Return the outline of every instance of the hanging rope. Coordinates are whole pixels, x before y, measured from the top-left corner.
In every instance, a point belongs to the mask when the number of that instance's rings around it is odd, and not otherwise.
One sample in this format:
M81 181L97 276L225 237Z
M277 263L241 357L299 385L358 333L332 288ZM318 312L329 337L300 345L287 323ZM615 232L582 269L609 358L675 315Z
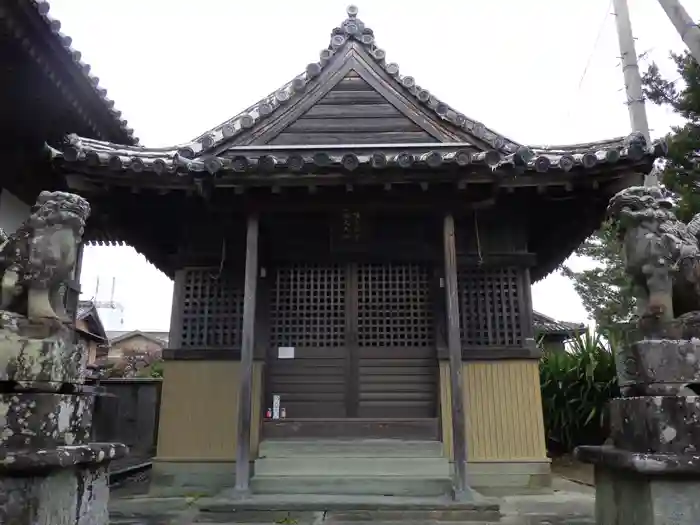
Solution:
M481 245L479 232L478 217L477 211L475 209L474 214L474 225L476 237L477 248L477 252L478 258L477 263L480 267L483 263L483 259Z
M216 274L210 274L210 277L214 280L218 280L221 276L223 272L226 255L226 239L224 236L222 239L222 247L221 252L220 263L218 271Z

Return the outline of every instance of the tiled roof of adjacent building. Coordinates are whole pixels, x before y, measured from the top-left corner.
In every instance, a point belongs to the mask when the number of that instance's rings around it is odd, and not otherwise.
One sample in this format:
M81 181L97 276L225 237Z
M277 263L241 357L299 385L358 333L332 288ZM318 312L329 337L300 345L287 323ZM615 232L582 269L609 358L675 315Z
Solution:
M535 311L533 314L533 320L536 332L544 334L572 334L578 332L584 331L586 328L585 324L556 320L539 312Z
M0 24L4 23L11 35L18 40L32 58L45 70L46 74L67 99L71 101L98 136L104 136L104 131L109 129L109 136L127 144L135 144L139 142L126 120L121 118L121 112L114 107L114 103L107 95L107 90L99 84L99 78L91 74L91 66L82 60L82 54L72 46L72 38L61 31L61 22L50 15L50 3L44 0L12 0L0 9ZM96 103L91 106L102 109L95 112L83 112L81 97L93 98ZM63 74L69 76L74 84L80 86L80 93L72 92L72 88L62 78ZM39 44L36 35L40 35L48 45L49 50ZM16 17L21 17L23 23L17 23ZM101 119L101 125L97 125L96 119Z

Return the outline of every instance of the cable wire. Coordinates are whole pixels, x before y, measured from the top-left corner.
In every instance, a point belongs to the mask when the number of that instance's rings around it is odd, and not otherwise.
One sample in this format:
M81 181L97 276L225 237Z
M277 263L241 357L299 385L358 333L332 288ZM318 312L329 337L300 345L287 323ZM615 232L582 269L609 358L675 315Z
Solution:
M577 86L575 97L579 96L582 86L589 69L603 33L606 24L609 16L610 16L613 8L613 0L610 0L607 6L605 14L599 26L596 38L585 65ZM570 120L573 104L570 104L563 119L563 124L567 124Z

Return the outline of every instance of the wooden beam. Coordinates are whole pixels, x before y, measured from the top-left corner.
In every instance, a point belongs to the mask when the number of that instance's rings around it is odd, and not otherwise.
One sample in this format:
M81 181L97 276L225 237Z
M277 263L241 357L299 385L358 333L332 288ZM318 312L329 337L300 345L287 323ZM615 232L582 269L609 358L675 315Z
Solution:
M525 340L530 339L531 345L534 345L535 341L533 310L531 290L531 285L530 268L528 267L523 269L521 276L521 283L522 291L520 295L520 301L522 330ZM534 260L532 265L534 266Z
M65 290L64 306L67 310L67 311L72 313L72 320L73 326L75 329L76 318L79 306L80 286L80 279L82 271L82 267L85 243L81 242L77 247L75 264L73 270L73 283L75 283L78 289L74 293L70 293L68 284ZM77 337L77 331L74 335Z
M240 384L239 397L236 460L236 477L235 494L242 496L249 494L250 468L250 437L253 370L255 320L258 268L258 254L259 220L257 215L253 214L248 217L247 223L243 313L240 375L239 380Z
M443 238L444 248L445 284L447 327L447 342L449 351L453 442L455 475L454 480L454 499L459 500L465 500L473 498L467 479L467 468L466 423L464 407L462 368L462 359L457 274L455 231L455 224L453 216L448 213L444 218Z

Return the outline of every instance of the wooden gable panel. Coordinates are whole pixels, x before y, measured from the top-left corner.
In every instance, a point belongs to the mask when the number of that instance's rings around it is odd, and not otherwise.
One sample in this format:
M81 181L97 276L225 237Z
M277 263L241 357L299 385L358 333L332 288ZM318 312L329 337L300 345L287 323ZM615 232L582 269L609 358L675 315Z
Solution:
M308 110L268 143L273 145L368 144L409 143L430 143L439 141L419 126L400 111L352 69L323 97Z

